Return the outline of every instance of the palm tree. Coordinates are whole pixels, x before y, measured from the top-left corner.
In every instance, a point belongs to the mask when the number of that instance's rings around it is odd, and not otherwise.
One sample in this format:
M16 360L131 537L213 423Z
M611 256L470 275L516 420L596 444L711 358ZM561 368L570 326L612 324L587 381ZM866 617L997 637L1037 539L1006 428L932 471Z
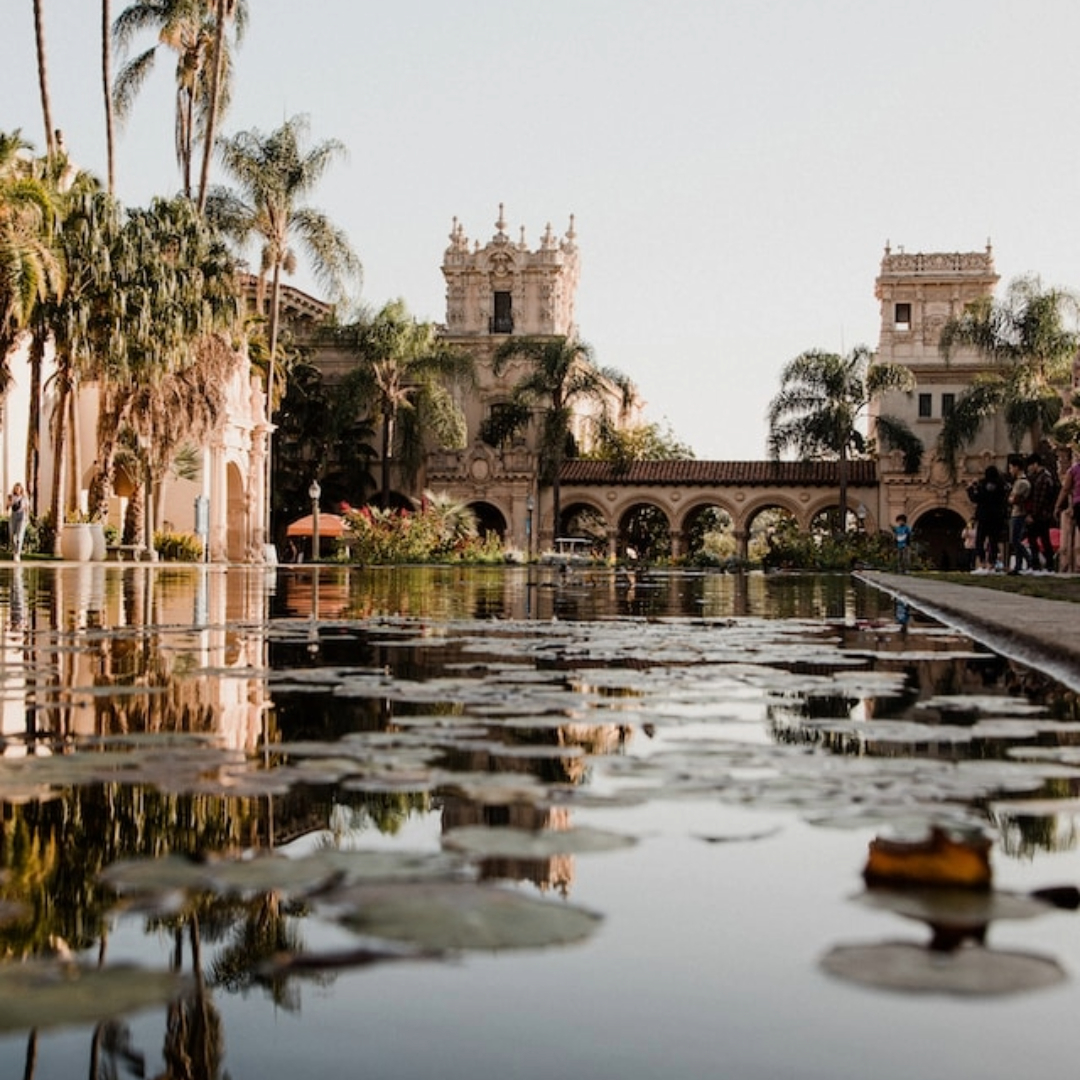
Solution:
M237 324L239 306L234 263L224 241L186 199L155 200L149 209L130 211L110 253L114 272L110 295L102 298L99 344L89 376L97 380L102 391L98 422L98 457L92 488L93 506L107 502L118 435L127 427L143 439L152 476L160 481L184 439L197 439L217 426L224 412L225 389L238 357L233 349L217 335Z
M916 385L912 372L904 365L874 362L873 353L865 346L858 346L845 356L818 350L805 351L786 365L781 374L781 390L772 400L767 413L769 427L768 453L777 460L785 450L792 449L802 458L832 457L839 461L839 514L835 531L842 534L847 524L848 463L852 455L861 456L867 452L867 441L859 427L872 402L888 391L909 391ZM922 444L903 422L890 416L877 418L877 437L904 450L915 471L921 458Z
M211 68L211 79L208 102L204 124L204 146L197 200L198 209L202 212L205 208L208 193L209 168L215 145L219 123L228 101L229 73L231 54L225 39L225 25L230 19L235 25L235 43L239 45L246 25L247 13L246 0L213 0L214 12L214 40L210 58Z
M1031 451L1038 451L1046 434L1060 418L1080 337L1075 326L1080 303L1072 293L1058 289L1044 289L1038 277L1026 276L1012 281L1002 302L987 296L971 303L960 317L950 320L942 330L939 345L942 356L948 361L959 346L969 346L990 363L989 370L982 372L956 400L953 410L944 420L939 438L939 452L955 477L959 452L973 442L986 419L1001 413L1014 449L1018 449L1027 435Z
M62 286L62 266L53 243L55 208L48 186L34 173L32 165L22 154L30 146L22 140L19 130L11 134L0 133L0 393L9 381L7 366L8 356L19 335L31 325L35 307L50 294L59 292Z
M0 385L0 393L8 382L7 356L21 331L31 331L30 364L30 403L27 439L27 485L33 515L37 514L41 381L41 368L47 342L51 334L50 319L65 288L65 265L57 231L73 191L87 183L87 175L74 173L61 153L40 160L25 155L29 148L18 131L10 135L0 134Z
M114 297L112 251L120 226L119 206L87 177L82 176L73 189L64 195L58 242L64 261L66 279L64 292L39 306L36 334L42 342L51 336L55 346L55 371L51 378L56 404L52 417L53 472L51 512L58 546L66 500L63 489L64 468L73 399L81 374L91 369L100 340L104 298ZM77 480L76 470L72 470L71 481Z
M323 213L303 203L331 164L345 149L337 140L327 140L308 149L304 146L308 127L306 118L297 115L268 135L252 129L218 141L223 164L238 186L238 193L215 187L208 196L207 216L242 246L254 238L261 244L260 273L260 303L266 273L271 275L269 314L269 351L266 392L268 421L273 415L274 375L279 335L281 275L295 270L294 243L299 243L309 257L316 278L337 299L345 296L348 283L360 280L360 263L345 235ZM270 543L272 475L271 437L268 429L266 460L267 464L265 537Z
M42 0L33 0L33 7L39 87L45 131L47 156L51 159L55 151L55 131L52 119L50 97L48 86L46 52Z
M153 67L159 45L176 53L175 150L185 196L191 197L193 164L200 131L204 140L204 158L212 150L215 126L228 100L228 75L230 68L230 52L224 32L224 19L233 18L238 43L246 24L247 0L222 3L218 0L135 0L117 16L111 35L118 50L126 51L136 34L149 29L156 33L156 43L126 63L118 75L113 95L118 117L124 119ZM209 162L203 161L204 178Z
M579 340L560 336L510 338L501 345L493 357L492 370L499 377L513 360L526 360L527 370L513 386L511 403L496 413L485 429L489 441L499 442L513 431L523 429L535 408L543 409L543 423L538 450L540 483L551 486L553 497L553 526L557 534L561 525L560 472L564 460L577 452L572 445L571 426L574 403L586 400L606 407L614 392L619 394L623 409L629 405L634 395L634 386L626 376L614 369L596 367L591 346Z
M114 110L112 94L111 55L110 39L111 17L111 0L102 0L101 56L103 96L105 111L107 162L107 189L110 195L115 195L115 167Z
M281 403L275 441L277 449L275 464L278 511L287 510L290 520L305 513L310 505L308 488L313 477L319 478L326 500L332 505L342 501L359 504L366 502L366 493L378 489L378 482L372 478L371 463L377 454L372 445L377 433L367 417L368 399L364 388L352 373L330 384L310 360L300 359L288 372L286 392Z
M381 421L381 466L380 505L386 510L390 499L390 469L392 457L399 456L407 477L414 479L423 456L425 432L432 432L444 448L459 448L465 445L465 420L451 393L454 386L472 386L475 382L475 364L472 356L438 342L435 325L416 321L408 311L403 299L388 302L373 318L342 328L339 338L358 355L360 363L351 378Z

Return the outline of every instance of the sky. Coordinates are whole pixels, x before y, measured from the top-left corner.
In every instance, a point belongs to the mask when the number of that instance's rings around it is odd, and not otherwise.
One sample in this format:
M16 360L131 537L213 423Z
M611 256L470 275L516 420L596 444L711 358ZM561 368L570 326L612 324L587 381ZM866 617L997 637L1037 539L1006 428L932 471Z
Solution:
M1038 274L1046 286L1080 287L1080 146L1070 120L1080 101L1080 5L1074 0L912 0L900 6L875 0L547 0L543 5L490 0L249 0L250 23L235 62L233 100L222 129L271 131L296 114L308 116L312 141L338 139L348 148L309 200L347 233L365 268L359 301L372 309L400 296L421 320L445 321L445 285L439 269L455 215L471 240L489 241L503 202L509 233L536 247L548 222L561 236L573 214L582 261L576 323L600 364L617 368L638 383L649 420L666 426L701 459L742 460L766 456L767 409L786 363L807 348L840 352L877 343L880 314L873 287L886 244L911 252L993 250L1002 285L1022 274ZM105 147L100 71L100 4L95 0L44 0L52 112L75 162L104 177ZM117 188L124 205L135 207L180 189L173 148L173 58L163 51L118 140ZM18 128L40 150L44 145L30 0L4 0L5 31L0 42L0 131ZM289 283L319 292L303 263Z

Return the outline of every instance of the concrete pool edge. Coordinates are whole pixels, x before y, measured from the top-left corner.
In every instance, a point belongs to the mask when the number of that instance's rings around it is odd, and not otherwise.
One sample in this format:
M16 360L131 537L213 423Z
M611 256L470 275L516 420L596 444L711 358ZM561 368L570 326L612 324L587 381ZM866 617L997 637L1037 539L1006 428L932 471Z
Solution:
M1037 598L1001 591L877 571L858 571L855 578L896 597L938 620L963 632L992 650L1048 674L1073 690L1080 692L1080 613L1076 604L1065 601Z

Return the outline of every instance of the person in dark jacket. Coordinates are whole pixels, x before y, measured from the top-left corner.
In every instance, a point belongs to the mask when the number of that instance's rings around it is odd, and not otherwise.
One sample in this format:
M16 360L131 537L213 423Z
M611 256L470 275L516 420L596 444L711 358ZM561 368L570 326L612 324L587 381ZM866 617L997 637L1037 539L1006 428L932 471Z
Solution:
M977 534L976 541L976 554L984 570L995 571L999 560L1007 513L1007 498L1008 488L997 466L991 465L985 469L983 479L968 486L968 495L974 505Z
M1058 491L1054 478L1046 468L1038 454L1032 453L1027 459L1027 475L1031 485L1030 505L1027 520L1027 529L1031 554L1032 570L1054 570L1055 559L1050 532L1056 521L1055 507Z

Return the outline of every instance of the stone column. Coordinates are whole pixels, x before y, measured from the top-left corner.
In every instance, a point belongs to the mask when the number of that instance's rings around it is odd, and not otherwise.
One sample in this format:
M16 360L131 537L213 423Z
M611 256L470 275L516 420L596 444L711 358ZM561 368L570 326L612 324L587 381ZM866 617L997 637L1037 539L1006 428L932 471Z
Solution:
M748 549L748 545L750 533L748 529L735 529L734 534L736 542L736 553L737 557L740 561L745 562L749 560Z

